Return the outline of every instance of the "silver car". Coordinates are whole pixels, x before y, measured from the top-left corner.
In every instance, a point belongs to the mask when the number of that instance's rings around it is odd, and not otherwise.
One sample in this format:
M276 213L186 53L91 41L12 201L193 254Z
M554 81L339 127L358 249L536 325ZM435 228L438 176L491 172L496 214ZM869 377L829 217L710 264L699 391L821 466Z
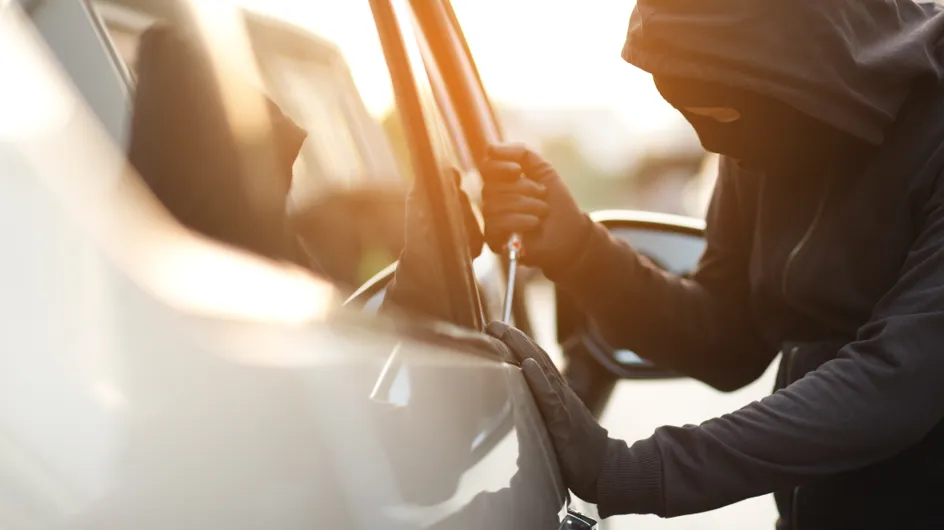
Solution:
M357 231L362 252L340 264L356 271L345 278L371 278L355 289L299 266L268 260L188 230L175 219L129 166L125 152L134 108L136 36L157 21L176 21L177 13L159 1L0 1L0 227L6 255L0 266L0 491L0 525L6 528L558 528L590 528L594 509L571 498L562 484L553 449L514 358L482 333L484 322L501 316L506 262L488 251L473 260L462 237L466 228L452 174L475 202L479 186L476 165L486 145L502 135L448 1L313 2L311 11L324 35L211 2L192 2L205 36L229 35L253 59L242 66L309 132L291 194L292 209L317 211L324 197L369 189L406 190L411 180L429 186L424 199L436 253L429 273L440 278L445 317L434 323L379 310L397 264L370 258L374 249L399 250ZM559 299L558 337L569 378L591 409L600 414L617 379L673 377L633 355L609 348L575 307ZM703 245L699 221L633 212L598 212L596 218L670 270L683 273L695 263ZM382 224L375 208L346 213L315 232L338 230L362 216ZM516 326L535 334L523 285L513 306ZM338 245L329 238L308 241L326 256ZM374 57L359 56L356 47L375 51ZM387 97L387 120L377 116Z

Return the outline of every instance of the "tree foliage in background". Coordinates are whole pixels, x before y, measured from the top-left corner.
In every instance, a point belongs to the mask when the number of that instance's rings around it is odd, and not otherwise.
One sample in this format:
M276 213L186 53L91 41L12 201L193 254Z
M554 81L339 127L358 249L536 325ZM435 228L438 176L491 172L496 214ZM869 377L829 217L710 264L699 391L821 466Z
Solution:
M543 157L551 163L567 184L578 203L584 208L590 210L614 207L614 199L619 200L617 196L625 193L624 184L614 175L600 170L590 162L580 149L575 137L570 135L552 137L543 141L540 150Z

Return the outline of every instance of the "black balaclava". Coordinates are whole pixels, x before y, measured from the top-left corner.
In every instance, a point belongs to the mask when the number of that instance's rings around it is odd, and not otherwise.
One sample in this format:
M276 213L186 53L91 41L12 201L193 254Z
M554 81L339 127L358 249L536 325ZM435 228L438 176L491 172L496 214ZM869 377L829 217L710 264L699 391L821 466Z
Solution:
M854 155L869 147L866 142L775 99L749 91L720 84L683 78L657 75L654 79L657 87L664 98L685 116L695 129L704 148L709 151L732 157L747 169L776 173L815 173L833 163ZM695 114L686 109L693 107L724 107L736 110L741 116L733 122L723 123L712 118Z
M879 145L918 82L941 82L944 78L944 8L924 1L904 0L636 0L621 56L629 63L657 77L661 90L676 107L695 98L704 106L719 105L723 100L739 110L743 118L733 127L718 128L715 124L693 119L700 136L713 149L745 160L757 158L767 166L793 162L802 151L801 160L817 159L828 151L816 142L843 142L832 127L872 145ZM671 79L699 80L706 83L675 82Z

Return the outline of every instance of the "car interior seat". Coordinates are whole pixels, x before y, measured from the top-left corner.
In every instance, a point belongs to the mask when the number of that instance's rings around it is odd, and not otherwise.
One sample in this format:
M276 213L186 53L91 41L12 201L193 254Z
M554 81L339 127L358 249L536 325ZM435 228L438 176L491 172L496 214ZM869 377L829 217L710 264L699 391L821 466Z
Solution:
M285 199L291 180L291 167L307 134L281 113L277 106L247 80L215 66L210 54L201 41L170 25L159 22L141 35L137 59L138 74L131 121L128 157L130 163L165 207L185 226L204 235L271 259L307 265L289 225L285 209ZM263 134L241 134L233 125L232 109L227 108L221 95L220 86L239 87L239 92L264 101L266 123L258 123Z

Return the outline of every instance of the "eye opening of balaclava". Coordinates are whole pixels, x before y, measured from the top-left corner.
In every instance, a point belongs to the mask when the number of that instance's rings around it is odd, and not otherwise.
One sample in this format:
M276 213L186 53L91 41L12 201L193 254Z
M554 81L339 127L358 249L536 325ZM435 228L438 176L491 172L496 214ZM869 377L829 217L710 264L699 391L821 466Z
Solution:
M836 158L844 157L865 147L865 142L771 97L746 90L715 83L686 78L656 75L654 79L657 88L665 100L682 113L695 129L704 148L708 151L731 157L747 168L773 173L786 172L814 172L834 162ZM731 119L718 119L693 110L698 108L731 109L737 114L727 113Z

